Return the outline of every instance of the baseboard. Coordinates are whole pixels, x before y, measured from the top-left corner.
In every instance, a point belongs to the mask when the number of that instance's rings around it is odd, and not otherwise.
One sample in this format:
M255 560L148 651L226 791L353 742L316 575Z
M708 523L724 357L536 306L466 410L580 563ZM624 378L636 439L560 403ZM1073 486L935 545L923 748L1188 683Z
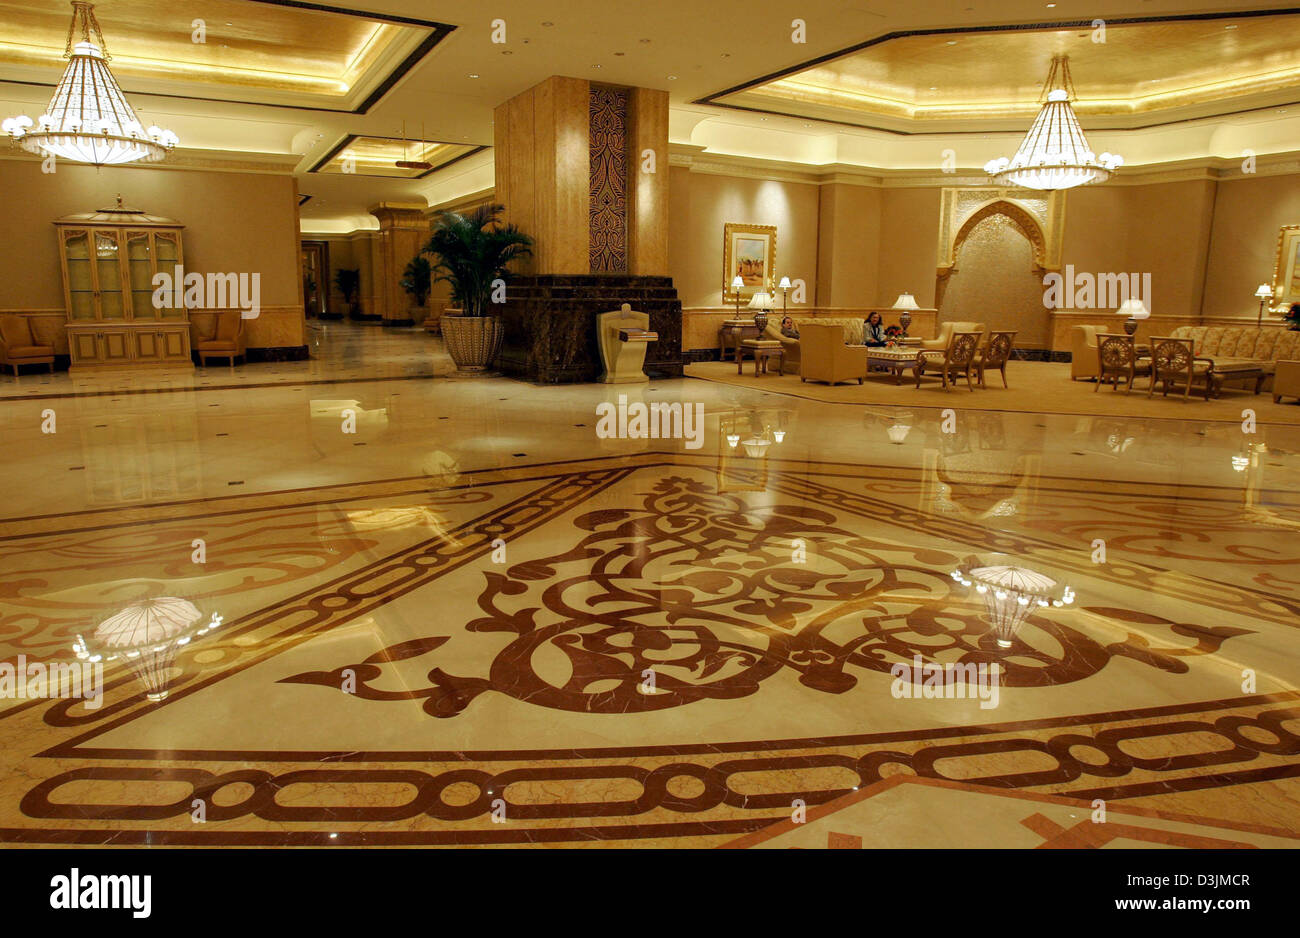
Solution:
M409 318L404 319L387 319L383 320L382 325L386 327L411 327L415 325L415 320Z
M248 348L246 361L251 362L276 362L301 361L310 359L309 351L306 345L298 346L255 348Z

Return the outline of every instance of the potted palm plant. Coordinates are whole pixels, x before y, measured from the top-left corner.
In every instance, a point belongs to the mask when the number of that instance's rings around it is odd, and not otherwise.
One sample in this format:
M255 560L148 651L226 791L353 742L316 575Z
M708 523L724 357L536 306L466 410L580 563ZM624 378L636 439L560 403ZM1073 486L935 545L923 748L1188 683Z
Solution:
M448 351L460 372L479 373L488 370L499 351L504 330L500 318L488 314L494 281L507 281L512 275L507 265L531 253L532 239L512 224L503 226L498 219L505 206L498 204L485 204L465 213L439 211L430 239L422 252L434 258L435 279L449 283L453 307L442 315L442 327Z
M348 314L350 319L358 319L361 315L361 309L359 301L361 282L360 269L339 268L335 274L335 285L348 305Z
M401 287L411 298L413 302L408 311L409 318L414 322L422 323L426 317L426 301L432 287L432 267L427 258L418 253L408 264L399 283Z

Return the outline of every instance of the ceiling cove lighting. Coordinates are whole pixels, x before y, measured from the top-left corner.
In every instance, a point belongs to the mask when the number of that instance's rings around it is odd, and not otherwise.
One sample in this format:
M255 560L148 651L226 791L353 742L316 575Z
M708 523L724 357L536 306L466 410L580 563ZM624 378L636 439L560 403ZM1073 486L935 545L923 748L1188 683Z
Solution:
M72 0L73 13L64 57L70 61L47 107L36 121L24 115L6 119L0 125L21 148L41 157L51 154L63 159L97 166L161 160L179 143L176 134L153 125L145 130L108 68L106 46L91 3Z
M1045 103L1014 156L1009 159L1004 157L989 162L984 168L995 184L1039 190L1062 190L1106 181L1123 162L1122 156L1106 153L1098 156L1090 149L1070 102L1075 95L1068 64L1068 56L1058 54L1053 59L1043 90Z

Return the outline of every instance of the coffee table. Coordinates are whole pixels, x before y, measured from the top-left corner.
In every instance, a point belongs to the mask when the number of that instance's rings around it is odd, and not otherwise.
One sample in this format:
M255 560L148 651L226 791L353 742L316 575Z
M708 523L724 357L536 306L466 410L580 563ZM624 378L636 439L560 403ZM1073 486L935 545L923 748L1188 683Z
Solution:
M755 376L768 373L768 362L771 357L778 357L778 375L783 374L784 348L782 343L775 340L747 339L742 341L737 349L752 352L754 360ZM743 368L743 363L738 354L737 361L737 373L741 375Z
M901 384L904 371L915 366L920 349L916 347L867 347L867 354L868 372L875 369L892 373L896 384Z

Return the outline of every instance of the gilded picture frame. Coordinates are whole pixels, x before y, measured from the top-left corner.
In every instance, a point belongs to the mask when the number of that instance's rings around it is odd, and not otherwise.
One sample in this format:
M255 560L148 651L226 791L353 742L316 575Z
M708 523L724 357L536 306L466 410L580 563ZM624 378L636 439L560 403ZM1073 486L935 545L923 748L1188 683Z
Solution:
M1272 285L1274 293L1272 308L1279 312L1285 312L1291 305L1300 301L1300 225L1282 226L1279 233L1276 262Z
M741 276L745 284L739 292L741 301L749 300L758 290L769 289L774 280L776 242L777 230L775 226L726 223L724 227L724 284L723 295L724 301L735 302L737 294L731 285L737 275Z

